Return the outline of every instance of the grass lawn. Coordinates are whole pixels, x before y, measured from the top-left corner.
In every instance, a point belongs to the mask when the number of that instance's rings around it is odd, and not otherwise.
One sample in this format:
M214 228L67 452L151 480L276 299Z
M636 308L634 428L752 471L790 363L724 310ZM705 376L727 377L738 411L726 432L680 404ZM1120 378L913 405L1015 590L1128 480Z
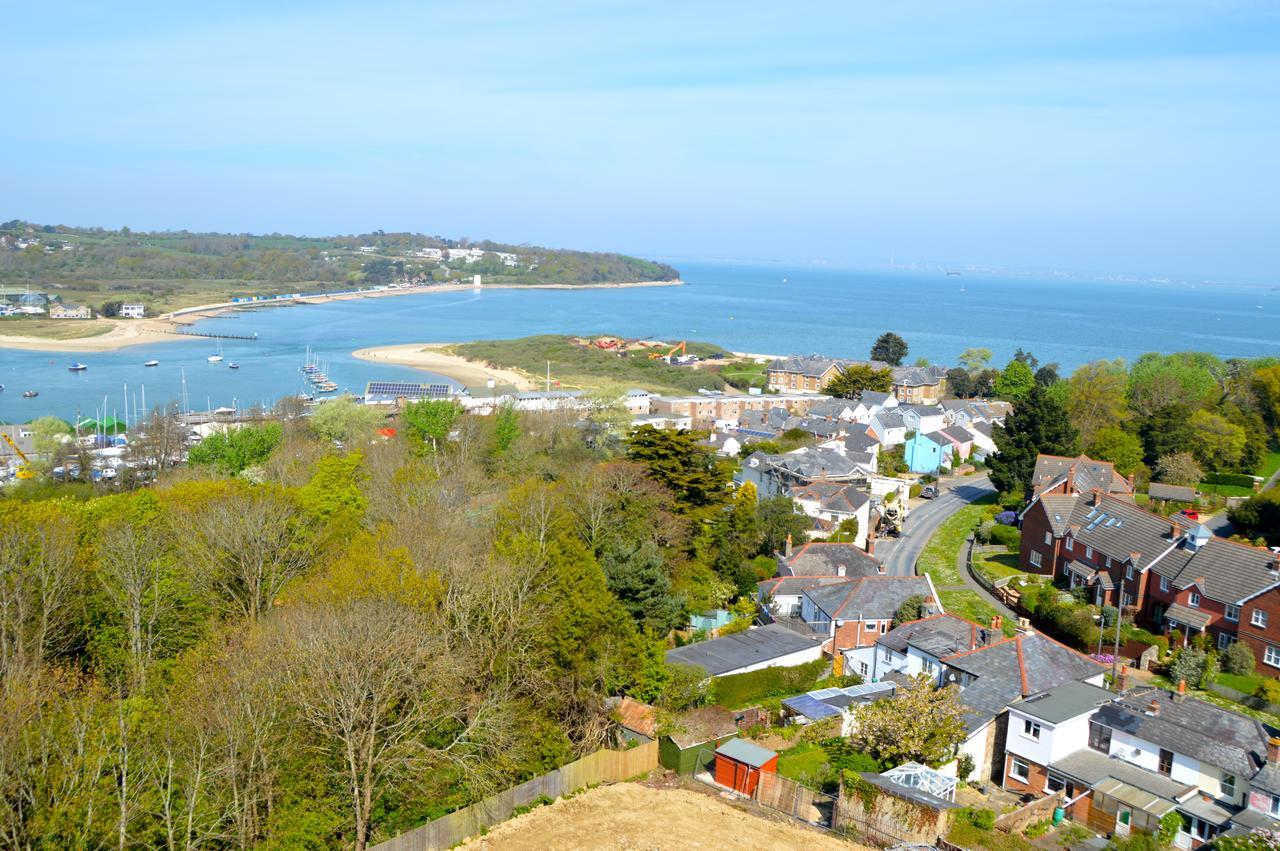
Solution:
M85 320L36 319L21 317L7 317L0 320L0 335L26 336L57 340L81 339L97 336L108 332L114 327L114 323L105 321Z
M800 782L810 782L829 770L827 755L821 746L810 742L801 742L794 747L780 753L778 760L778 774Z
M1280 452L1270 452L1265 455L1261 465L1254 474L1262 477L1264 481L1277 471L1280 467Z
M740 388L745 386L764 388L767 382L767 364L758 364L751 360L739 360L724 365L719 371L719 375L729 383Z
M1272 726L1280 727L1280 716L1254 709L1211 691L1203 691L1196 689L1189 689L1190 693L1195 697L1224 709L1254 718ZM1155 674L1151 680L1151 684L1168 689L1174 689L1175 685L1166 678Z
M917 563L917 573L930 576L947 611L982 624L988 624L997 611L974 591L967 589L942 590L950 586L959 586L965 584L957 567L957 559L968 536L978 524L986 507L996 502L996 496L990 495L961 508L938 528L923 551ZM1005 621L1005 631L1011 635L1015 624Z
M1217 683L1250 695L1254 693L1264 678L1256 673L1245 676L1221 672L1217 677Z
M1198 489L1201 493L1214 494L1229 497L1247 497L1253 495L1254 491L1250 488L1237 485L1223 484L1213 484L1202 482L1198 485Z
M1019 555L1012 553L985 553L979 555L974 564L976 569L993 579L1000 579L1008 577L1022 577L1030 575L1018 568Z

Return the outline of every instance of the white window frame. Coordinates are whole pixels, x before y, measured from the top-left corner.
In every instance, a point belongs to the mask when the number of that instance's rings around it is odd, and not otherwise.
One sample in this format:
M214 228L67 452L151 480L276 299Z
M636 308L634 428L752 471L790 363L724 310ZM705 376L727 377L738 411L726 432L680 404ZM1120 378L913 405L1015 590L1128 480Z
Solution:
M1133 564L1127 564L1125 570L1125 577L1128 581L1133 579Z
M1066 788L1066 778L1053 772L1049 772L1046 777L1046 781L1045 790L1050 793L1055 793Z
M1051 546L1053 538L1051 531L1046 531L1044 537L1044 542L1046 546Z
M1264 663L1273 667L1280 668L1280 647L1268 644L1264 653Z
M1225 632L1218 633L1217 644L1219 651L1225 651L1236 638L1230 634Z
M1268 619L1267 612L1259 608L1255 608L1251 614L1251 625L1262 628L1266 628L1268 624Z
M1086 548L1085 555L1086 559L1092 559L1093 555L1093 551L1091 546L1087 545Z
M1073 550L1073 539L1069 534L1065 539L1065 548L1068 552Z
M1188 605L1193 608L1197 608L1200 606L1201 596L1198 592L1191 591L1188 598Z
M1161 592L1168 592L1169 590L1168 578L1161 576L1159 585Z
M1024 726L1023 735L1028 738L1039 741L1042 732L1040 724L1029 719L1024 719Z
M1240 607L1232 604L1227 604L1225 607L1225 611L1224 616L1227 621L1238 622L1240 617Z
M1228 773L1223 773L1220 782L1220 789L1222 797L1234 801L1236 794L1236 789L1235 776Z
M1014 755L1011 759L1009 773L1010 777L1023 783L1029 783L1029 776L1030 762ZM1022 764L1023 773L1020 775L1017 773L1019 764Z
M869 670L869 665L865 662L860 662L859 665L860 675L864 677L868 676Z
M1029 557L1030 564L1035 567L1041 567L1043 562L1043 558L1040 552L1032 550Z

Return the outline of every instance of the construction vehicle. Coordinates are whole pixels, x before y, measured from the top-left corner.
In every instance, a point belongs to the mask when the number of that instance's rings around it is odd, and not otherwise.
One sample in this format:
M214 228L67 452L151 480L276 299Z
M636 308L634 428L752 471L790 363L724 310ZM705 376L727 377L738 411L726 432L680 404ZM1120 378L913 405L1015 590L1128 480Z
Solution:
M648 355L649 359L661 359L671 363L679 350L681 359L687 359L687 341L683 341L673 346L665 353L652 352Z
M880 535L897 537L901 536L903 523L905 519L903 510L898 500L883 502L881 508Z
M602 337L594 340L594 345L598 348L605 350L620 350L623 346L625 341L615 337Z
M0 431L0 436L2 436L22 463L18 468L16 474L19 479L31 479L35 477L30 461L27 457L19 448L11 437L6 433Z

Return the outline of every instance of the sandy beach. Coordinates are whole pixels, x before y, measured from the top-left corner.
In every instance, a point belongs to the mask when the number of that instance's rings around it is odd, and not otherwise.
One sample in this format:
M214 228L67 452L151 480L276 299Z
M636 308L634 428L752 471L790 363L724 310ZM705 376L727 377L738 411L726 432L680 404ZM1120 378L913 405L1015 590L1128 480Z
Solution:
M536 390L537 384L533 377L513 370L493 368L443 351L452 343L428 344L415 343L409 344L367 348L354 351L353 356L364 361L387 363L412 367L447 377L468 386L483 386L490 378L500 385L511 385L521 390Z
M223 302L184 308L152 319L138 320L95 319L91 320L61 320L69 323L76 322L88 328L107 324L113 327L104 333L81 338L59 339L31 336L0 334L0 348L57 352L94 352L111 351L131 346L170 341L183 338L173 332L183 326L233 310L257 309L317 304L358 299L467 291L476 289L472 284L444 285L411 287L329 295L323 294L303 295L299 298L249 303L241 302ZM585 285L553 284L527 285L510 284L482 285L481 290L506 289L618 289L638 287L679 286L685 282L677 279L672 281L627 282ZM378 348L363 351L383 351Z

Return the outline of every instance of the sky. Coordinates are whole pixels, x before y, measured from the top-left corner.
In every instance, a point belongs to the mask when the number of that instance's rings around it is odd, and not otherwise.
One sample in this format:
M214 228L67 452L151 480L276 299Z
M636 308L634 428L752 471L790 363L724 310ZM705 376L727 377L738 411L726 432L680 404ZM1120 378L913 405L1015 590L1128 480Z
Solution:
M1280 3L1266 2L962 2L500 3L172 2L8 4L0 28L0 219L112 227L324 234L403 230L658 256L868 263L916 261L1265 282L1280 276Z

